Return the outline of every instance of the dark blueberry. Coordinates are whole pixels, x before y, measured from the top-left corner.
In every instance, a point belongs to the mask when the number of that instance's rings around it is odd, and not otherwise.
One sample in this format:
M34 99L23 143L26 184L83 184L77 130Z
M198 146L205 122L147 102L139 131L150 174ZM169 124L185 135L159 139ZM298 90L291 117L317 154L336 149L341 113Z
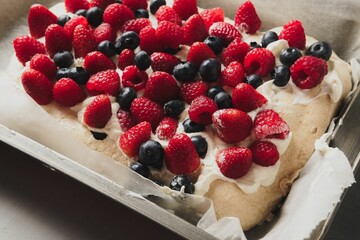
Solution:
M60 68L67 68L71 66L74 62L74 58L71 52L66 51L63 51L56 53L53 58L54 61L56 65Z
M67 78L69 77L69 73L70 69L68 68L59 68L56 73L55 78L56 80L60 80L62 78Z
M131 169L139 174L144 177L147 178L150 176L150 170L148 166L141 164L143 163L137 162L132 162L130 165L130 169Z
M116 0L115 3L123 4L124 3L120 0Z
M315 56L324 60L327 61L330 59L332 53L332 49L329 43L328 43L324 41L319 41L321 42L316 42L314 43L307 49L306 54L307 55Z
M151 181L155 182L154 183L162 187L164 186L164 183L162 181L155 179Z
M204 41L204 43L210 47L213 51L216 54L220 54L223 49L224 45L222 39L216 36L208 36Z
M139 162L140 162L145 165L153 167L159 169L161 169L163 165L163 160L165 153L164 149L163 148L159 142L152 140L150 140L146 142L142 144L141 144L139 152Z
M91 26L95 28L96 27L100 25L103 21L103 10L101 8L97 7L92 7L86 11L86 17L88 21L88 22Z
M209 88L207 92L207 96L212 99L214 99L217 94L221 92L224 92L224 89L220 86L215 86L210 88Z
M75 12L76 15L86 17L86 12L88 12L84 9L80 9Z
M289 82L290 76L290 71L289 67L288 67L284 65L278 65L280 66L276 66L271 74L274 79L273 84L279 87L281 87L285 86Z
M149 14L147 10L143 9L138 9L134 12L135 14L135 18L149 18Z
M200 66L199 71L200 74L202 79L206 82L213 82L217 81L220 76L221 72L221 64L218 60L211 58L210 59L204 60Z
M204 126L191 121L189 118L187 119L183 122L184 131L187 133L201 132L205 130L205 127Z
M164 104L164 112L166 116L177 118L185 109L185 104L183 101L179 100L172 100Z
M73 79L76 82L80 85L82 85L86 84L90 77L90 73L82 67L73 67L75 68L71 68L69 72L69 78Z
M249 84L255 88L255 89L261 85L263 84L263 80L262 80L261 76L254 74L250 74L252 75L247 76L245 80L245 82Z
M266 48L268 44L269 44L278 40L278 36L276 32L271 31L267 31L263 36L261 41L262 47Z
M179 192L184 185L184 192L186 193L193 194L195 190L195 186L194 185L190 180L188 176L184 175L178 175L173 178L170 184L170 188Z
M145 70L149 68L151 64L151 60L149 55L144 51L139 51L141 52L136 53L135 58L135 65L141 70Z
M107 40L103 40L105 41L100 42L97 47L97 50L101 52L108 57L111 57L115 55L116 53L115 47L113 43Z
M137 97L137 93L136 92L133 88L127 87L126 87L122 89L121 90L116 100L119 104L121 108L121 109L130 111L131 104L136 97Z
M91 131L91 132L93 136L96 140L105 140L103 139L107 138L108 135L106 133L100 132Z
M150 12L155 15L156 11L163 5L166 5L166 1L164 0L151 0L150 3Z
M205 138L199 135L196 135L191 137L191 140L194 145L197 152L200 157L200 158L204 158L206 155L208 148L208 144Z
M256 42L250 42L250 49L258 48L262 48L262 46Z
M303 55L301 53L298 49L294 48L293 48L289 47L291 48L286 48L281 51L280 56L280 62L284 65L285 65L289 67L299 58Z
M164 51L166 53L173 55L177 54L181 49L181 47L176 48L174 49L175 48L170 48L166 47Z
M65 14L66 15L60 15L57 20L57 24L63 27L71 18L70 16Z
M221 109L232 108L232 99L230 95L225 92L219 92L214 98L214 100L217 105L218 109Z
M116 50L119 55L123 49L129 49L133 50L135 49L139 46L140 40L140 39L137 33L133 31L128 31L124 33L123 33L119 39L117 41L115 45Z
M193 81L196 76L197 72L196 66L189 62L184 62L186 63L180 63L174 67L173 74L176 79L181 82L188 82Z

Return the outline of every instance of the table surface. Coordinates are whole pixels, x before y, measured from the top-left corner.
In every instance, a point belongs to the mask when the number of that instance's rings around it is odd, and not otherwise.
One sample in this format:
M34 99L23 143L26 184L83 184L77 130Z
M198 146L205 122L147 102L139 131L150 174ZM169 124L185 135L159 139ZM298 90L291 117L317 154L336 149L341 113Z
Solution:
M47 239L134 239L183 239L178 235L130 209L85 185L59 172L50 169L37 160L11 147L0 141L0 240L7 239L15 240L20 239L38 240ZM333 222L324 240L351 240L360 238L360 184L355 184L347 193ZM360 170L355 178L360 179Z

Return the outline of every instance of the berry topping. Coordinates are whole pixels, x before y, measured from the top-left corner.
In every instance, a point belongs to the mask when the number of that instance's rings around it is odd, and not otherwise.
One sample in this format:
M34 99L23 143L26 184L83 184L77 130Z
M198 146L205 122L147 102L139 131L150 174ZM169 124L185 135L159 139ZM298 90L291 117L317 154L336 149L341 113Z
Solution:
M35 55L39 53L41 54L45 54L46 53L44 44L40 42L34 38L29 36L18 36L13 42L14 49L16 54L16 56L21 63L25 66L25 63L30 60Z
M130 157L134 157L138 155L141 144L145 142L150 139L151 133L151 125L147 122L141 122L128 130L122 134L119 141L119 145L122 150L126 155Z
M43 5L37 4L33 4L30 8L30 10L28 16L28 24L31 36L35 38L39 38L44 36L45 35L45 31L48 26L52 24L56 24L57 20L57 17L45 7Z
M208 36L204 41L205 44L210 47L212 51L216 54L218 54L222 52L223 48L223 43L221 38L214 36Z
M294 48L286 48L282 50L279 57L281 63L289 67L298 59L302 56L302 54L298 49Z
M245 112L249 112L263 106L263 105L267 103L267 99L253 88L251 85L244 83L239 83L234 89L232 94L232 98L233 106L238 109Z
M209 88L206 94L206 96L207 96L212 99L214 99L217 94L221 92L225 92L223 88L219 86L216 86Z
M240 38L241 40L242 36L241 33L232 25L228 23L224 22L217 22L212 25L211 26L209 30L209 35L216 36L221 38L224 44L224 46L228 46L235 38Z
M255 163L265 167L274 165L279 159L279 153L276 146L273 143L265 141L257 141L251 145L250 150L252 151L253 161Z
M165 115L170 117L177 118L185 109L185 105L183 101L179 100L172 100L164 104L164 111Z
M261 85L263 84L263 80L262 80L261 76L260 76L256 74L252 74L247 76L244 82L248 83L250 85L254 88L256 89L257 88Z
M163 108L159 104L144 97L140 97L133 100L132 104L130 109L137 122L148 121L151 125L153 130L155 130L158 125L163 118Z
M121 130L124 131L124 132L133 127L136 125L136 121L132 114L130 112L122 110L119 110L117 113L117 117Z
M116 53L115 45L111 42L109 40L105 40L101 42L100 42L97 47L97 50L105 55L105 56L110 57L114 56Z
M56 80L60 80L62 78L68 78L69 76L70 69L68 68L59 68L56 73L55 78Z
M194 145L197 152L200 157L201 158L205 158L208 148L208 144L206 140L206 139L199 135L196 135L191 137L191 140Z
M75 28L73 38L73 45L76 59L77 58L84 57L90 52L95 50L97 45L97 43L93 35L92 31L85 27L81 25L79 25Z
M133 12L130 8L125 5L121 4L114 3L110 5L104 10L103 19L105 23L109 23L113 28L119 30L125 22L131 19L132 19L136 18Z
M246 1L239 7L235 15L235 26L239 28L241 32L242 31L249 34L253 34L257 32L260 28L262 23L259 17L256 12L255 8L251 1Z
M241 63L236 61L232 62L221 72L221 74L219 80L219 84L223 85L227 85L233 87L235 87L240 83L244 81L244 75L245 77L244 70L244 69Z
M284 139L288 136L289 132L289 127L286 122L282 119L278 113L271 109L267 109L259 112L256 116L254 120L254 132L256 136L257 139L271 138Z
M138 9L133 13L135 14L135 18L149 18L149 14L147 10L143 9Z
M57 68L54 62L45 54L37 54L31 59L30 64L30 68L38 71L42 73L50 80L54 79L55 76L57 71Z
M144 177L147 178L150 176L150 171L149 167L139 162L132 162L130 165L130 169L134 171Z
M76 16L72 18L64 25L64 29L66 33L70 39L73 39L73 35L74 31L77 26L81 25L85 27L88 27L88 22L86 18L82 16Z
M84 67L91 75L99 72L111 69L115 70L116 69L116 65L106 56L101 52L97 51L95 51L87 54L84 60Z
M279 37L278 36L276 32L270 31L266 31L261 40L261 43L262 47L266 48L270 43L277 41Z
M310 55L316 57L324 59L326 61L328 61L330 58L332 54L332 49L329 43L322 41L318 42L313 43L308 49L307 48L306 55Z
M117 41L115 45L116 48L121 51L124 49L129 49L133 50L137 48L139 46L140 40L140 39L137 33L133 31L129 31L124 33L123 33Z
M74 62L74 58L71 52L66 51L63 51L56 53L53 58L54 61L57 66L61 68L67 68L71 66Z
M188 82L193 81L197 74L197 67L193 64L189 62L184 62L186 63L180 63L174 67L173 74L177 81L178 80L180 82Z
M86 97L85 93L82 89L76 82L69 78L63 78L56 82L54 86L53 91L54 100L60 104L64 106L73 106L83 101Z
M45 36L45 43L46 49L48 53L51 57L58 52L63 51L71 51L72 49L72 42L71 38L70 38L62 27L56 24L52 24L46 29Z
M156 37L157 39L164 48L177 49L182 42L183 40L184 33L182 28L178 25L174 23L166 21L163 21L158 24L158 26L156 30Z
M195 171L200 165L200 159L198 154L196 151L195 147L190 138L190 137L183 133L181 133L176 135L170 139L166 148L165 149L165 160L166 166L171 173L176 174L189 174Z
M141 52L136 53L135 58L134 57L135 64L138 68L140 70L145 70L149 68L151 64L151 60L149 55L144 51L139 51Z
M216 7L218 8L204 9L200 14L200 15L203 19L207 29L208 30L213 23L218 22L224 22L224 12L222 8Z
M66 11L69 12L74 13L81 9L82 9L86 10L90 8L88 7L90 6L88 1L86 0L64 0Z
M98 140L102 140L106 139L108 135L106 133L100 132L90 131L94 138L94 139Z
M191 121L190 119L186 119L183 123L183 127L185 132L188 133L201 132L205 130L205 126L201 125Z
M154 16L158 10L161 6L166 5L166 1L164 0L151 0L150 5L150 11Z
M102 23L95 29L93 34L95 38L97 43L99 44L104 41L107 40L113 43L114 42L115 42L116 37L116 33L114 29L112 28L110 24L106 23Z
M180 26L182 25L182 21L180 17L171 6L162 5L156 12L155 16L157 21L157 22L166 21L172 22Z
M233 148L228 148L224 150L223 150L216 155L216 162L220 170L223 175L229 178L235 179L239 178L243 176L250 170L252 163L252 155L251 151L247 148L239 147L231 147Z
M122 0L123 4L127 6L132 10L134 11L138 9L147 9L148 6L147 1L148 0Z
M127 66L123 71L122 77L121 79L123 87L129 87L133 88L137 91L138 91L144 88L147 82L148 78L148 76L146 72L145 71L141 71L135 66Z
M84 123L90 127L95 128L104 128L107 123L110 119L112 114L111 109L111 102L108 96L104 94L95 97L93 101L86 107L84 114Z
M181 88L180 89L180 94L182 98L186 103L191 104L192 101L196 98L203 95L204 96L205 96L209 87L208 86L205 82L201 81L197 81L197 82L186 83L182 84Z
M287 41L289 46L295 48L301 49L301 50L305 48L306 40L304 29L301 22L298 20L293 20L283 26L283 30L281 31L279 35L279 39L283 39Z
M264 76L268 74L274 68L275 64L275 58L273 54L270 50L263 48L255 48L246 54L244 61L244 67L245 71L248 75L252 74L256 74L262 76Z
M62 27L64 27L64 25L72 18L68 15L64 14L65 15L61 15L57 18L57 22L56 23Z
M199 68L203 61L204 61L210 58L216 58L216 56L212 50L209 46L202 42L196 42L192 44L188 52L187 59L187 61L192 63L193 64L198 68Z
M139 34L142 29L148 26L151 26L151 23L149 19L143 18L139 18L141 19L133 19L126 21L122 27L121 27L120 31L122 32L133 31Z
M105 93L106 94L114 96L117 96L119 91L120 85L120 78L118 74L115 70L105 70L107 71L102 71L92 75L86 84L86 88L89 94L92 95L97 95Z
M72 79L77 83L80 85L82 85L86 84L90 77L90 73L82 67L74 67L69 70L68 77Z
M217 60L213 58L211 58L202 62L202 63L199 68L199 72L202 79L206 82L214 82L218 80L220 76L221 72L221 63Z
M109 5L115 2L114 0L91 0L89 1L90 3L90 7L98 7L102 9L104 9Z
M199 41L203 41L208 35L208 31L205 24L203 20L199 14L195 14L186 20L182 27L184 34L183 41L182 43L186 45L190 45L195 42Z
M180 63L180 59L170 54L160 52L156 52L152 54L151 53L150 59L151 57L151 66L153 71L161 71L166 72L170 74L173 74L174 67Z
M207 97L203 96L199 96L193 100L190 106L188 111L189 115L189 118L194 122L203 125L208 125L212 123L212 119L211 118L213 113L217 110L217 106L215 102L211 99Z
M124 49L120 54L119 56L118 63L118 68L124 71L125 68L131 65L135 65L135 54L133 50L128 49Z
M218 109L221 109L232 108L232 99L230 95L224 92L220 92L214 97L214 101L216 104Z
M140 48L150 54L154 52L159 52L163 50L163 47L158 39L156 35L156 31L153 27L149 26L147 27L146 27L141 30L139 35L140 39Z
M175 176L172 180L169 187L173 190L177 191L181 191L182 187L184 187L184 192L189 194L193 194L195 190L195 186L194 185L190 180L188 176L184 175L178 175L180 176Z
M129 87L124 87L126 88L121 89L118 95L116 100L119 104L121 109L130 111L131 104L136 97L137 97L137 93L136 92L133 88Z
M31 69L29 69L24 71L21 77L21 81L24 88L25 92L29 95L40 105L45 105L49 104L52 100L53 99L52 88L53 88L51 83L49 79L42 73L38 71Z
M144 95L146 97L160 104L163 104L171 100L178 98L180 89L177 84L176 80L173 77L173 76L165 72L154 72L149 78L145 88Z
M186 20L191 16L198 13L197 5L196 4L196 0L174 0L173 7L173 8L178 14L181 18L182 20Z
M168 140L172 138L176 133L178 125L178 121L173 118L169 117L165 117L159 124L159 125L156 130L156 134L160 140Z
M95 28L99 26L103 21L103 10L101 8L97 7L92 7L86 11L86 17L88 21L88 22L91 26Z
M242 41L241 38L236 38L235 40L231 42L227 48L223 51L222 56L222 62L223 62L225 66L229 65L231 62L236 61L243 63L244 59L246 55L250 50L250 45L245 42Z
M86 17L86 14L87 10L83 9L81 9L75 12L76 15Z
M139 162L147 166L150 166L159 169L161 169L163 165L163 161L165 154L165 152L163 148L159 142L153 140L149 140L142 144L141 144L139 152Z
M290 77L290 71L289 67L288 67L284 65L280 65L275 67L273 72L272 75L274 79L273 84L279 87L281 87L286 86L289 81Z

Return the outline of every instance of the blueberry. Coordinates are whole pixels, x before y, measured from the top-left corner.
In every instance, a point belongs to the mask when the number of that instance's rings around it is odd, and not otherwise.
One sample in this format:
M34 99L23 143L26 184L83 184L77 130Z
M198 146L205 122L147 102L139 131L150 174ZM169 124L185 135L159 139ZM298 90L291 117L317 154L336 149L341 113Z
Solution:
M208 144L205 138L199 135L196 135L191 137L191 140L194 145L197 152L200 157L200 158L204 158L206 155L208 148Z
M57 24L63 27L71 18L70 16L65 14L66 15L60 15L57 20Z
M272 71L272 76L274 79L273 84L279 87L281 87L285 86L289 82L290 76L290 71L289 67L288 67L284 65L280 65L275 67L273 73Z
M90 73L82 67L73 67L75 68L71 68L69 72L69 78L73 79L76 82L80 85L82 85L86 84L90 77Z
M66 51L63 51L56 53L53 58L54 61L56 65L60 68L67 68L71 66L74 62L74 58L71 52Z
M245 80L245 82L251 85L252 86L256 89L258 87L263 84L263 80L262 80L261 76L260 76L256 74L252 74L248 76L247 76Z
M223 49L224 45L222 39L216 36L208 36L204 41L204 43L210 47L215 54L220 54Z
M127 87L126 87L122 89L121 90L116 99L116 100L119 104L121 108L121 109L130 111L131 104L136 97L137 97L137 93L136 92L133 88Z
M167 47L164 49L164 52L169 54L174 55L178 53L181 49L181 47L175 48L176 49Z
M201 132L205 130L205 127L204 126L191 121L189 118L187 119L183 122L184 131L187 133Z
M261 41L262 47L266 48L269 44L278 40L278 36L276 32L271 31L267 31L263 36Z
M100 132L90 131L95 139L98 140L105 140L103 139L107 138L108 135L106 133Z
M181 82L187 82L191 81L196 77L197 71L196 66L189 62L184 62L186 63L180 63L174 67L173 74L176 79Z
M129 49L133 50L135 49L139 46L140 40L140 39L137 33L133 31L128 31L124 33L123 33L119 39L117 41L115 45L116 50L119 55L123 49Z
M221 65L219 61L215 59L211 58L210 59L204 60L200 66L199 71L200 74L202 79L206 82L213 82L217 81L220 76L221 70Z
M68 68L59 68L56 73L55 78L56 80L60 80L62 78L67 78L69 77L69 73L70 69Z
M218 86L214 86L214 87L209 88L207 92L207 96L212 99L214 99L217 94L221 92L224 92L224 89L222 87Z
M124 3L120 0L116 0L115 3L122 4Z
M330 59L332 53L332 49L329 43L328 43L324 41L320 41L320 42L313 43L307 50L305 55L309 55L317 57L327 61Z
M194 185L190 180L188 176L184 175L178 175L173 178L170 184L170 188L179 192L184 185L184 192L186 193L193 194L195 190L195 186Z
M95 28L96 27L100 25L103 21L103 10L101 8L97 7L92 7L86 11L86 17L88 21L88 22L91 26Z
M139 51L141 52L136 53L135 58L135 65L141 70L145 70L149 68L151 64L151 60L149 55L144 51Z
M148 141L142 144L141 144L139 152L139 162L140 162L145 165L155 167L153 168L161 169L163 165L163 159L165 155L165 152L163 148L159 142L152 140L148 140Z
M149 14L147 10L143 9L138 9L134 12L135 14L135 18L149 18Z
M258 48L262 48L262 47L259 43L255 42L250 42L250 49Z
M172 100L164 104L164 112L166 116L177 118L185 109L185 104L183 101L179 100Z
M101 52L105 55L110 58L116 54L115 47L113 43L107 40L103 40L105 41L100 42L97 47L97 51Z
M163 5L166 5L166 1L164 0L151 0L150 3L150 12L155 15L156 11Z
M130 169L131 169L139 174L144 177L147 178L150 176L150 170L148 166L141 164L143 163L137 162L132 162L130 165Z
M214 100L217 105L218 109L221 109L232 108L232 99L230 95L225 92L219 92L214 98Z
M281 51L280 56L280 62L284 65L288 66L289 67L299 58L303 55L301 53L298 49L294 48L293 48L289 47L291 48L286 48Z
M76 15L86 17L86 12L88 11L84 9L80 9L75 12Z

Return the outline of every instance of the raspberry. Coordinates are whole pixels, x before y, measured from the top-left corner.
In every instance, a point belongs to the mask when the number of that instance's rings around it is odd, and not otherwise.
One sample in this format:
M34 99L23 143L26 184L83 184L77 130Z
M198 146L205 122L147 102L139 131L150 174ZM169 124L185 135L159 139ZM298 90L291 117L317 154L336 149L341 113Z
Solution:
M164 72L154 72L149 78L147 83L145 87L144 96L151 100L156 102L160 104L163 104L170 100L177 99L179 96L179 88L176 81L173 76L168 73Z
M159 123L163 118L164 114L163 113L163 109L159 104L144 97L140 97L133 100L132 104L130 109L137 122L148 121L151 125L153 130L155 130Z
M206 95L206 93L209 87L205 82L201 81L197 81L197 82L186 83L182 84L181 88L180 89L180 95L185 102L189 104L196 98L203 95Z
M245 73L244 75L244 70L242 64L239 62L233 61L235 62L231 62L221 73L219 80L219 84L223 85L227 85L233 87L235 87L240 83L244 81Z
M88 27L88 22L86 18L82 16L74 16L76 17L72 18L67 22L66 23L63 28L66 33L71 40L73 39L73 35L75 28L79 25L81 25L85 27Z
M42 73L50 80L54 79L57 71L57 68L54 62L45 54L37 54L31 59L30 64L30 68L38 71Z
M69 78L63 78L56 82L54 86L53 91L54 100L60 104L64 106L73 106L83 101L86 97L85 93L84 92L80 86L73 80Z
M13 40L13 45L15 52L16 56L21 63L25 66L25 63L30 60L35 55L39 53L40 54L44 54L46 53L44 44L40 42L34 38L29 36L20 36Z
M109 5L104 11L103 17L103 21L110 24L114 29L119 30L124 23L129 20L135 18L135 16L133 12L130 8L123 4L114 3L114 4Z
M120 87L120 78L118 74L115 70L108 70L100 72L99 72L91 76L87 83L86 84L86 88L90 95L97 95L105 93L110 95L115 96L118 94Z
M74 13L79 10L82 9L86 10L89 9L90 5L88 1L86 0L64 0L66 11L69 12Z
M156 31L153 27L149 26L147 27L146 27L141 30L139 35L140 39L140 48L150 54L154 52L159 52L163 50L163 47L158 40L157 36L156 35Z
M247 53L244 59L244 68L247 74L247 75L256 74L260 76L265 76L269 73L271 72L275 65L275 58L273 54L270 50L263 48L255 48L253 49Z
M30 8L30 10L28 16L28 24L31 36L35 38L39 38L44 36L45 35L45 31L48 26L57 22L57 17L45 7L39 4L33 4Z
M215 112L212 116L212 120L217 132L219 136L224 142L229 143L238 143L250 136L252 128L252 119L248 114L237 109L230 108L228 109L222 109Z
M115 64L107 57L101 52L97 51L95 51L87 54L84 60L84 67L91 75L96 73L99 72L111 69L115 70L116 68Z
M147 9L148 6L147 1L148 0L122 0L123 4L130 8L130 9L134 11L138 9Z
M52 57L57 53L61 51L67 51L71 52L72 48L72 39L71 39L63 28L57 24L52 24L46 29L45 36L45 43L46 49L51 58Z
M135 59L135 54L133 50L128 49L124 49L120 54L119 56L118 63L118 68L122 70L123 71L126 67L131 65L135 65L135 62L134 57Z
M159 125L156 130L156 134L160 140L168 140L172 138L176 133L177 128L178 126L178 122L176 119L169 117L165 117L159 124Z
M201 12L200 15L203 19L207 29L208 31L210 27L213 23L218 22L224 22L224 13L223 9L218 7L219 8L216 8L206 9Z
M205 24L203 20L199 14L195 14L186 20L182 27L184 35L183 40L183 44L188 45L190 45L198 41L203 41L208 35L208 31Z
M174 0L173 7L173 8L178 14L181 18L182 20L186 20L191 16L198 13L197 5L196 4L196 0Z
M289 127L285 121L280 117L278 113L271 109L267 109L262 111L257 114L254 120L254 132L256 137L260 140L265 138L269 138L284 139L288 136L289 132Z
M104 8L105 10L107 6L115 2L115 0L92 0L88 1L90 2L90 7L98 7L104 10Z
M253 88L252 86L246 83L239 83L235 88L233 91L232 96L232 101L234 108L240 109L240 110L245 112L249 112L258 108L262 106L267 103L267 99Z
M130 157L134 157L138 155L141 144L145 142L150 139L151 133L151 125L147 122L142 122L126 131L120 138L119 141L119 145L122 150L126 155Z
M158 22L165 21L173 22L174 23L180 26L182 25L182 21L180 17L175 11L172 7L164 5L162 6L160 6L160 7L156 12L155 16Z
M222 55L222 62L223 62L225 66L229 65L231 62L236 61L243 63L244 59L246 55L250 50L250 45L245 42L242 41L241 38L237 38L229 44L227 48L223 50Z
M139 34L141 30L142 29L148 26L151 26L151 23L149 19L145 18L139 18L137 19L133 19L126 21L122 27L120 29L121 32L133 31Z
M211 99L207 97L203 96L199 96L193 100L190 106L188 111L190 120L196 123L203 125L208 125L212 123L212 114L217 110L217 106L215 102Z
M184 33L181 27L171 22L165 21L163 21L158 24L158 26L156 30L156 37L157 39L164 48L177 49L182 42Z
M279 153L276 146L273 143L265 141L256 141L251 145L250 150L252 151L253 161L257 164L265 167L274 165L279 159Z
M123 87L129 87L133 88L137 91L138 91L144 88L146 85L148 78L148 76L146 72L144 71L140 71L136 66L132 65L127 67L126 67L123 72L122 79L121 79Z
M305 48L306 40L304 29L301 22L298 20L293 20L283 26L283 30L281 31L279 35L279 39L283 39L287 41L290 48L291 47L297 48L301 50Z
M111 102L108 96L104 94L95 97L93 101L86 107L84 114L84 123L90 127L95 128L104 128L107 123L110 119L112 114L111 109Z
M251 1L246 1L239 7L235 15L235 26L239 28L241 32L242 31L243 31L248 34L253 34L257 32L261 27L261 23L262 23L259 17L256 12L255 8Z
M323 81L324 77L328 72L328 68L325 60L316 57L310 56L304 56L296 60L294 64L290 68L292 80L296 86L302 89L309 89L313 88L318 85Z
M73 38L73 43L75 55L76 58L83 57L84 57L90 52L95 50L97 46L97 44L92 32L92 31L85 27L81 25L80 25L75 28Z
M217 57L209 46L202 42L196 42L192 44L189 50L187 57L187 61L192 63L198 68L199 68L202 62L207 59L212 58L216 59Z
M229 178L236 179L241 177L245 175L250 170L252 163L252 155L251 151L247 148L239 147L231 147L233 148L228 148L219 152L216 156L216 162L220 170L223 175Z
M27 69L29 70L24 71L21 77L22 84L26 93L31 97L40 105L45 105L49 104L52 100L53 98L52 89L53 87L50 81L46 77L45 75L38 71L31 69Z
M95 29L93 34L96 40L97 44L101 43L103 41L107 40L114 43L116 39L116 31L112 28L110 24L106 23L102 23Z
M136 125L136 121L134 117L130 112L126 111L120 109L117 114L118 121L122 131L126 131L131 128L135 126Z
M157 71L161 71L169 73L169 74L173 74L173 70L175 66L181 62L176 56L169 54L160 52L156 52L151 54L151 67L154 72Z
M224 22L215 22L209 29L209 35L220 37L223 41L226 47L227 46L236 38L238 38L242 39L242 36L240 32L232 25L228 23Z

